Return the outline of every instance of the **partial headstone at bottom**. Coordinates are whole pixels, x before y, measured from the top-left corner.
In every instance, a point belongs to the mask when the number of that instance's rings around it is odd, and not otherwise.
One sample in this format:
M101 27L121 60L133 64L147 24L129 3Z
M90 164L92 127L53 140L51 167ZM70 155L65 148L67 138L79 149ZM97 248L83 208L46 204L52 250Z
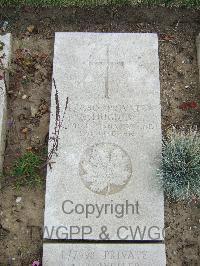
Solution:
M5 145L6 133L6 115L7 111L6 96L6 89L8 89L8 71L11 55L11 34L7 34L5 35L0 35L0 172L2 171L3 159Z
M65 266L127 266L162 266L166 265L165 248L165 244L124 244L126 243L118 244L119 243L113 244L108 243L102 244L92 244L94 243L86 244L55 244L57 243L51 244L46 243L43 247L43 266L50 266L54 265Z

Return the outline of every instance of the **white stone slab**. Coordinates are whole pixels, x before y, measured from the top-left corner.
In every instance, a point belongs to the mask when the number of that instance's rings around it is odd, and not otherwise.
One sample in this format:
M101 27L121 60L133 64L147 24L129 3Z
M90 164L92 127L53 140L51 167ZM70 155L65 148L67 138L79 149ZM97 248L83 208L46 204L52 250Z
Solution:
M48 266L56 265L63 266L126 266L166 266L165 248L164 244L102 244L44 244L43 251L43 266Z
M158 240L163 239L162 232L164 225L164 215L163 196L156 173L161 155L161 126L158 41L157 34L132 34L75 33L56 33L55 40L54 65L53 74L56 84L60 101L60 113L63 114L67 96L69 101L67 110L59 136L58 156L53 158L52 169L48 168L46 191L45 226L52 234L44 233L45 238L91 239L136 240ZM55 95L55 89L53 85L50 131L50 135L54 133L56 112ZM101 232L105 225L107 229L108 237L101 238ZM78 203L77 212L82 212L84 207L84 213L78 214L74 212L68 214ZM86 207L91 212L95 209L93 214L86 215ZM52 139L49 144L49 150L51 150L52 144ZM102 209L102 213L97 212Z
M8 87L9 82L8 79L8 68L10 63L11 53L11 34L7 34L5 35L0 35L0 42L1 42L3 46L3 50L0 51L0 101L0 172L2 171L3 159L4 151L5 147L6 131L6 115L7 111L6 98L6 86ZM4 81L4 78L1 77L6 77Z
M199 71L199 82L200 80L200 33L197 37L196 41L197 51L197 60Z

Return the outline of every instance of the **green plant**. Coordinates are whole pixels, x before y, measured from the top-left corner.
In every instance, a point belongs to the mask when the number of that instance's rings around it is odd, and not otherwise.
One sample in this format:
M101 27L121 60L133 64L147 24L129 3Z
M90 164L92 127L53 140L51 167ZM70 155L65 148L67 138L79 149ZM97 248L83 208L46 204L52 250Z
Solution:
M200 135L195 131L190 130L190 131L186 133L173 130L170 135L167 139L163 141L163 146L161 167L159 171L160 177L161 175L162 185L166 194L169 199L174 200L189 200L200 197Z
M16 160L12 169L11 174L11 175L15 177L16 181L15 185L17 189L19 189L23 186L35 187L40 186L41 186L43 182L41 177L39 174L40 167L42 162L42 160L40 156L32 152L28 151L23 155Z

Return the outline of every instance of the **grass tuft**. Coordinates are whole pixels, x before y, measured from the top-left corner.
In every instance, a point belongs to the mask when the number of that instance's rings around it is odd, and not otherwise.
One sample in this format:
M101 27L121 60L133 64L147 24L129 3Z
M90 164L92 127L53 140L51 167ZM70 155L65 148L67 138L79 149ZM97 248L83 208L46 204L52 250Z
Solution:
M190 131L186 133L173 130L170 135L168 139L163 141L163 147L161 168L160 169L159 174L161 177L162 185L167 196L170 200L185 200L189 201L195 198L200 197L200 135L195 131L190 130Z
M32 152L29 151L16 160L12 169L11 174L16 180L16 181L15 185L17 189L19 189L24 186L33 187L37 187L42 185L43 184L43 180L39 173L40 167L42 163L42 161L41 157L36 154Z

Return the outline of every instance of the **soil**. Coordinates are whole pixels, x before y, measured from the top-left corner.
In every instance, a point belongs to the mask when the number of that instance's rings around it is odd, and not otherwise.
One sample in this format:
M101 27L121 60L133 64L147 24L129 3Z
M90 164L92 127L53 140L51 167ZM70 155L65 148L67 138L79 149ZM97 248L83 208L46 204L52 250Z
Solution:
M8 96L8 105L9 109L7 145L5 155L4 172L9 172L15 160L28 149L42 154L45 161L45 151L47 147L52 67L54 32L59 31L129 32L157 32L159 36L160 68L162 113L162 126L164 135L171 126L182 127L199 126L200 122L199 116L200 112L200 94L195 39L200 30L200 11L185 9L114 7L92 8L55 8L41 9L24 7L20 9L4 8L0 9L0 20L9 22L6 32L13 32L13 55ZM30 265L35 260L41 260L42 254L42 231L44 208L45 185L41 188L31 189L25 186L19 191L13 188L15 180L8 176L4 178L0 196L0 265ZM170 203L165 199L165 217L167 266L199 266L200 245L200 202L196 199L189 203ZM40 172L45 184L45 167Z

